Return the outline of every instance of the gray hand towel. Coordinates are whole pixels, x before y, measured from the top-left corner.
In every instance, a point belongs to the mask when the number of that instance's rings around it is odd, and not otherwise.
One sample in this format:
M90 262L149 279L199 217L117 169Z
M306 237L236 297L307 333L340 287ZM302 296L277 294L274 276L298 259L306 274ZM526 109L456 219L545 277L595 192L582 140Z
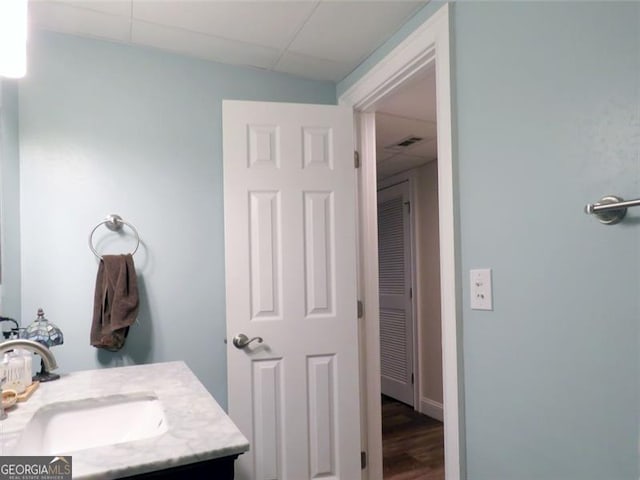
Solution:
M124 345L129 328L136 320L139 302L136 274L132 254L125 255L104 255L101 259L97 274L94 301L94 308L90 339L91 345L97 348L102 348L112 351L120 350Z

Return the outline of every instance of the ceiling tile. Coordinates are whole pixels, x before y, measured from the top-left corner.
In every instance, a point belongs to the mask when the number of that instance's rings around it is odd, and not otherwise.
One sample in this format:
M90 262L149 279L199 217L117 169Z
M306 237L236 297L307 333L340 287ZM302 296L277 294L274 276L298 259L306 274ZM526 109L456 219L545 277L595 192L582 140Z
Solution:
M241 65L248 65L263 68L269 68L277 61L279 50L245 43L237 42L176 28L172 28L135 20L132 23L132 43L149 46L220 62Z
M379 162L377 165L377 175L379 179L414 168L421 166L435 159L436 158L427 158L398 154L385 161Z
M418 156L426 158L432 159L437 157L437 141L434 137L434 139L421 142L407 148L407 150L402 153L412 156Z
M437 157L437 127L435 123L401 117L384 113L376 112L376 136L377 162L383 162L392 159L396 159L398 155L410 157L418 157L424 160L429 160ZM391 149L388 147L411 136L416 136L424 139L399 151Z
M432 68L422 75L403 84L400 90L386 97L376 105L376 111L425 121L436 122L436 90L435 69Z
M400 27L408 17L427 2L396 0L398 1L361 1L321 2L288 48L290 51L316 57L341 62L351 63L353 68L380 45Z
M32 2L29 6L30 27L38 28L76 35L95 37L124 42L129 41L130 33L130 21L128 17L117 16L87 9L74 7L63 3L45 2Z
M351 65L311 57L290 52L285 52L273 69L277 71L313 79L337 82L345 77L352 69Z
M437 135L436 124L431 122L427 122L384 113L376 112L376 143L381 148L386 148L410 136L415 136L420 137L427 141L435 139ZM419 144L408 148L416 148Z
M316 7L317 1L277 2L249 1L169 1L133 0L133 18L163 25L172 26L210 35L284 50L293 37Z
M395 152L393 152L386 150L383 148L378 147L376 150L376 162L378 163L389 159L398 154Z
M274 1L268 0L241 1L199 0L31 0L30 7L31 26L70 34L144 45L226 63L267 68L309 78L328 81L339 81L352 71L358 63L400 27L403 22L426 1L328 0Z
M131 14L132 0L30 0L31 5L35 2L40 3L59 3L78 8L83 8L113 15L122 16L130 18Z

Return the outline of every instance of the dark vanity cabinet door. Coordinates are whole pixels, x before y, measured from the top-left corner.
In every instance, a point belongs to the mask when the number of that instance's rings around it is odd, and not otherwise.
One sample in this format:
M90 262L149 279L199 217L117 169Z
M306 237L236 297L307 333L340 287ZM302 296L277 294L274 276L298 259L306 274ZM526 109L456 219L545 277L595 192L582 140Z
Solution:
M234 480L234 462L238 455L234 455L191 464L178 466L170 468L129 477L123 477L123 480L135 479L156 480L173 480L196 479Z

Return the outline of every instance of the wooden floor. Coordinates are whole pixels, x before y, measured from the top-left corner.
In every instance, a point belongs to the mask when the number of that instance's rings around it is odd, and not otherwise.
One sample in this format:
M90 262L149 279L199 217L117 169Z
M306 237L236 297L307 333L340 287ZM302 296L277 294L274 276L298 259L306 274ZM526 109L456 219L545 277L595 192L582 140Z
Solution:
M382 403L383 460L384 480L444 480L444 438L443 423L414 411L412 408L383 395Z

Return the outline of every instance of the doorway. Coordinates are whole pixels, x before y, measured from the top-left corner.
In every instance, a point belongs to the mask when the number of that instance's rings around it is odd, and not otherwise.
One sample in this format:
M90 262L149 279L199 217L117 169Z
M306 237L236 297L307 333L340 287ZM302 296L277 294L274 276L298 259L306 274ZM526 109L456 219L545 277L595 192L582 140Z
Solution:
M435 73L437 89L436 105L438 121L437 128L437 164L439 215L441 311L443 379L443 408L446 478L452 480L464 479L464 428L462 424L461 401L463 393L461 379L462 364L459 351L459 338L458 318L460 279L457 274L453 160L452 151L451 89L449 39L449 6L444 4L366 73L340 95L338 103L353 107L357 114L356 125L357 144L360 155L360 171L358 176L359 228L359 294L363 301L363 319L360 330L361 346L361 375L362 401L363 445L367 452L366 470L362 478L382 479L382 454L380 389L380 347L378 277L378 266L369 260L378 256L377 233L377 192L375 134L375 104L400 88L407 81L435 66Z
M441 326L439 222L438 202L436 89L435 70L432 66L375 104L376 159L377 174L381 384L382 400L383 468L385 480L409 475L426 476L431 479L444 479L444 458Z

